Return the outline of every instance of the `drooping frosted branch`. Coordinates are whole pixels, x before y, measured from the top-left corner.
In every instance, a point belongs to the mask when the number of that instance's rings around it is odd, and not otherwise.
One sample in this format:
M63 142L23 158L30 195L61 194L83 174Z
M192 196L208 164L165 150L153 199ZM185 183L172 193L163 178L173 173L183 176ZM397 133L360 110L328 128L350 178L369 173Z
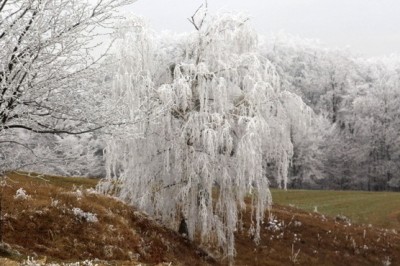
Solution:
M239 215L246 207L245 198L251 196L251 217L254 225L250 229L255 241L259 240L264 213L272 202L265 168L266 162L274 162L279 168L279 182L285 184L292 151L289 128L290 120L282 103L283 95L279 87L279 79L271 63L259 55L257 49L257 36L247 23L247 19L241 16L225 15L205 22L198 32L175 38L156 39L145 27L138 27L132 32L125 32L118 55L119 63L114 84L115 98L121 106L120 115L143 117L143 122L133 128L123 128L107 146L108 181L102 184L101 189L114 192L118 196L154 216L172 228L177 228L181 219L187 219L189 237L193 239L199 234L203 243L219 247L223 254L230 257L235 255L234 236L239 224Z

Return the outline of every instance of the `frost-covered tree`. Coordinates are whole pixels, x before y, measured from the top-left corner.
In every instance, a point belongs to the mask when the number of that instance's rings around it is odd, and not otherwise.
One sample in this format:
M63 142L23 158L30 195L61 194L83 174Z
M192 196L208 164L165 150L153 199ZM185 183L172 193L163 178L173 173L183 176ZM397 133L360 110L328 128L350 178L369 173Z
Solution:
M89 134L76 135L62 134L37 134L31 131L19 130L6 131L8 134L3 134L0 138L0 168L8 171L13 170L30 171L49 174L68 176L79 176L104 177L104 161L102 158L102 151L104 147L102 137L98 132Z
M340 175L337 171L342 168L346 155L337 151L347 152L343 145L348 145L341 131L350 131L352 124L350 108L354 92L361 78L357 74L358 66L356 60L346 51L327 49L314 40L306 40L284 35L279 35L274 38L267 40L262 48L263 53L274 63L281 78L281 87L300 95L303 101L315 112L309 111L309 126L301 128L294 127L292 138L294 153L290 170L290 188L316 187L320 186L326 188L327 182L321 179L337 180ZM303 115L300 111L291 120L296 121Z
M336 125L329 138L329 145L325 151L329 158L325 166L331 184L330 188L377 190L391 189L393 183L393 188L397 189L396 185L398 177L399 147L398 131L399 127L398 115L399 103L398 99L400 94L399 88L398 65L398 60L363 60L359 59L354 62L357 64L358 78L353 81L354 87L345 91L347 95L346 102L339 111L341 119Z
M321 114L330 119L332 123L337 123L346 127L346 120L344 111L349 103L349 94L353 93L356 86L362 79L358 74L359 68L356 58L346 51L328 49L323 47L315 41L311 40L305 40L283 35L281 35L266 44L263 50L267 57L275 64L281 79L283 87L300 95L303 99L316 113Z
M290 132L291 122L288 113L291 109L281 103L292 94L281 90L278 76L273 65L259 53L257 35L249 25L246 17L232 13L208 18L201 8L190 20L197 31L187 35L157 37L137 18L127 23L129 30L120 31L121 40L116 55L118 59L114 81L114 93L120 107L118 115L127 119L140 117L142 122L133 126L117 128L114 137L108 144L106 150L108 178L100 187L103 191L111 192L159 219L172 228L177 229L182 220L186 220L190 240L200 238L204 245L218 247L217 251L230 258L235 255L234 234L240 227L240 214L246 207L245 198L251 196L250 204L252 225L249 232L257 243L265 210L272 204L266 168L268 163L273 163L275 167L274 176L282 186L286 186L288 167L293 153ZM292 104L304 104L299 97L293 97Z
M358 150L356 159L361 168L356 178L361 178L360 174L367 178L367 186L368 190L383 190L391 187L396 188L396 184L399 180L400 144L399 132L400 128L400 119L399 115L400 105L400 85L399 66L392 67L386 63L378 62L368 62L366 85L360 88L359 95L355 99L353 105L354 133L354 146Z
M99 60L103 57L104 49L95 50L98 45L96 39L102 32L100 28L109 27L116 16L115 12L118 7L133 2L133 0L98 0L93 1L53 0L0 0L0 146L6 159L13 161L14 157L12 148L6 152L6 147L29 148L24 142L7 136L15 137L20 134L15 129L45 134L78 134L92 131L101 127L108 121L110 112L104 104L104 94L99 93L100 82L104 74L98 67Z
M316 115L309 106L302 102L301 97L295 94L286 92L282 94L282 102L286 110L290 110L287 113L290 120L290 131L291 141L293 145L293 156L290 164L288 180L291 188L295 188L312 187L315 181L325 178L324 164L326 160L326 157L324 153L324 146L327 139L327 135L330 131L331 126L327 119L320 115Z

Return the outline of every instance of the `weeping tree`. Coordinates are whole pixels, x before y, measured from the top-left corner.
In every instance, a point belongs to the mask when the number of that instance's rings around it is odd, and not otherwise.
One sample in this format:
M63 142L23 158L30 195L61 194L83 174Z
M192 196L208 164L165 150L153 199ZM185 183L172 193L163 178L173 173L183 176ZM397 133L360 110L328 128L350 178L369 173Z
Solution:
M107 179L99 186L103 191L112 193L152 215L171 228L177 229L182 222L186 220L188 237L192 239L200 239L205 246L218 247L215 251L229 258L235 257L234 233L241 228L241 212L249 205L252 224L249 232L256 242L260 240L260 231L266 209L270 207L272 202L267 174L267 164L273 163L276 167L275 175L279 184L286 185L287 173L293 149L290 137L290 121L287 108L281 103L291 93L280 91L279 79L272 64L258 53L257 35L244 16L228 14L212 17L207 16L204 9L199 9L190 20L196 30L191 34L176 36L155 36L140 19L132 19L121 28L119 48L115 55L118 59L113 86L113 93L119 107L118 116L141 121L133 126L115 128L115 132L106 149ZM251 197L250 205L245 203L245 198Z

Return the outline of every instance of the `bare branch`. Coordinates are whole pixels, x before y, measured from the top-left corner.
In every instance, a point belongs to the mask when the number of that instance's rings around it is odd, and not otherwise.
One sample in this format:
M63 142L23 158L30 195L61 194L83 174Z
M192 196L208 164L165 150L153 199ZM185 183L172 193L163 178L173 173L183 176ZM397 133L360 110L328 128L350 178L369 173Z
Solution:
M0 141L0 145L3 144L12 144L16 145L21 146L27 150L33 155L38 158L40 157L38 156L37 156L33 149L31 149L28 145L20 143L21 142L13 141Z
M26 8L25 9L20 16L15 19L11 24L12 25L10 25L8 30L12 29L17 23L20 20L25 16L30 9L30 6ZM5 35L7 31L5 31L1 34L0 35L0 39L2 39ZM19 12L19 10L15 11L18 12Z
M207 15L207 12L204 13L202 20L201 18L199 25L196 21L196 16L201 9L203 8L204 4L201 4L199 7L189 19L188 17L188 20L195 28L198 32L200 30L202 26ZM206 0L205 2L205 7L207 11L208 4Z
M5 6L8 1L9 0L2 0L0 4L0 12L3 10Z
M56 129L50 130L41 130L33 128L28 126L22 125L8 125L3 128L5 129L11 129L16 128L23 129L37 133L46 134L64 134L75 135L79 135L87 133L93 132L100 129L105 127L104 125L89 129L81 131L73 131L65 130L59 129L61 130Z

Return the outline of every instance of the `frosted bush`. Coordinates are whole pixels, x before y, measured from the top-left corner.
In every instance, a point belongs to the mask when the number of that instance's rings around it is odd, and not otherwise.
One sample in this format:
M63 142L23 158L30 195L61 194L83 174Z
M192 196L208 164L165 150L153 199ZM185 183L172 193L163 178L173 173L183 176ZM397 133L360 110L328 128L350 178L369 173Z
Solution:
M295 227L299 227L303 224L299 221L295 221L294 224Z
M74 214L77 218L82 219L88 222L94 223L98 222L97 215L89 212L85 212L79 208L73 208L72 210Z
M351 220L347 217L343 215L337 215L335 218L336 221L339 222L343 222L347 224L347 225L351 225Z
M382 261L382 265L386 266L390 266L392 263L391 262L391 258L387 256L388 257L384 257L386 258Z
M86 189L85 193L90 194L88 195L98 194L100 193L96 190L92 188L88 188L90 189Z
M74 184L73 189L74 191L70 193L75 196L76 196L78 200L79 200L84 196L82 190L82 188L76 187Z
M79 189L77 189L74 193L77 197L79 200L83 195L83 194L81 190Z
M280 222L276 219L269 219L268 223L267 224L266 229L267 229L273 232L279 231L283 229L283 222Z
M27 260L23 261L21 264L21 265L26 266L40 266L41 264L39 262L35 261L35 259L31 257L28 256Z
M15 197L14 195L14 199L18 199L25 200L29 199L30 197L23 188L19 188L16 192Z
M57 207L59 203L59 200L54 200L56 199L51 198L51 206L53 207Z

